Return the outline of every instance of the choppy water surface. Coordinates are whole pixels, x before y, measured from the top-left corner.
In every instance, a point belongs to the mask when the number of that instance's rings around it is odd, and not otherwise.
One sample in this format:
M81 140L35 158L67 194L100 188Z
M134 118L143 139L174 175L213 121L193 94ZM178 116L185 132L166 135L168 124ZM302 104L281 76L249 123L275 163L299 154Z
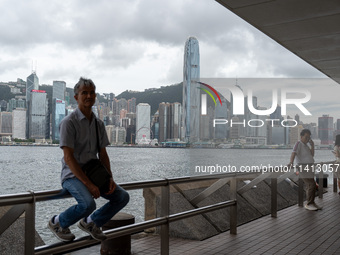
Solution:
M214 165L239 167L249 165L253 166L268 165L287 165L292 150L247 149L243 150L233 149L183 149L161 148L135 148L109 147L107 149L115 179L118 183L186 176L193 174L195 167L200 166ZM57 147L0 146L0 171L1 177L0 194L13 194L31 190L36 191L60 189L60 175L62 150ZM46 243L52 243L57 241L45 226L53 214L57 214L76 202L71 198L38 203L36 209L36 229ZM129 191L131 198L130 202L124 211L135 215L137 222L144 219L144 202L142 190ZM314 159L318 162L322 162L334 160L332 153L328 150L318 150ZM84 234L73 225L70 230L78 237ZM99 199L97 203L99 207L104 201Z

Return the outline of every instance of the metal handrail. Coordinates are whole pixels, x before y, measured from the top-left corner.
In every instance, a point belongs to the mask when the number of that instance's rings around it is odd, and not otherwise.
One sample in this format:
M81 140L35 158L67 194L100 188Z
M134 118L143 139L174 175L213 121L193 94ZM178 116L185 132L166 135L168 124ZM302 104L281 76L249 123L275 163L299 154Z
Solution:
M114 238L128 234L136 233L145 229L157 226L161 226L161 254L169 254L169 223L175 221L227 207L231 207L230 218L230 232L236 235L236 227L237 223L236 208L237 203L236 198L236 178L246 179L247 178L253 178L261 174L259 173L256 174L247 172L234 172L228 173L200 176L182 177L125 183L119 184L123 189L130 190L157 187L162 187L161 200L163 204L162 208L161 217L154 219L110 230L104 231L108 238ZM23 193L6 195L0 195L0 206L27 204L26 208L25 235L25 254L47 254L71 251L94 245L100 242L86 237L77 239L70 243L59 243L37 247L31 244L27 244L27 239L31 240L35 230L35 203L38 202L71 197L64 189L59 190L53 190ZM231 200L226 201L203 207L197 208L179 213L170 215L169 208L170 185L178 184L188 182L200 181L216 179L222 179L225 178L230 178L230 186ZM272 216L276 218L277 202L276 198L277 194L277 182L274 181L272 187ZM274 179L278 177L277 172L266 177ZM335 161L316 163L317 164L331 164ZM319 181L320 182L323 173L321 170ZM31 229L26 230L27 227Z

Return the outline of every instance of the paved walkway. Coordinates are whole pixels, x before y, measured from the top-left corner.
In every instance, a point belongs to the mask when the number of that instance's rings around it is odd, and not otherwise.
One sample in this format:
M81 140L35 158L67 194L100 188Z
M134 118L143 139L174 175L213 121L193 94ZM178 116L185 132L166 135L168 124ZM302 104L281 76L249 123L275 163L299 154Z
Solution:
M170 238L170 254L177 255L185 255L236 254L250 254L254 255L263 254L319 254L340 254L340 196L336 193L332 193L332 187L330 187L322 200L316 198L316 202L324 207L321 211L308 211L302 207L295 205L278 212L278 218L273 218L269 215L243 225L238 227L237 231L237 235L231 235L227 232L218 235L202 241L198 241L174 238ZM141 255L156 255L160 254L160 240L158 236L147 236L147 237L136 239L132 239L132 254ZM72 253L72 255L80 254L89 255L99 254L100 246L95 247Z

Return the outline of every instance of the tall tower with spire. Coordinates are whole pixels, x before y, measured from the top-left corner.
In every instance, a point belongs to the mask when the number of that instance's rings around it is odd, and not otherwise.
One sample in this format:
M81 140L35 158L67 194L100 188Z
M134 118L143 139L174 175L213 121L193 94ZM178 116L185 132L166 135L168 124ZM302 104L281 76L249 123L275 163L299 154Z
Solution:
M194 81L199 81L200 77L200 64L199 45L198 40L194 37L189 37L185 43L184 56L183 81L183 103L182 126L182 139L187 142L192 143L198 141L200 132L199 128L200 116L200 91L198 88L199 84Z

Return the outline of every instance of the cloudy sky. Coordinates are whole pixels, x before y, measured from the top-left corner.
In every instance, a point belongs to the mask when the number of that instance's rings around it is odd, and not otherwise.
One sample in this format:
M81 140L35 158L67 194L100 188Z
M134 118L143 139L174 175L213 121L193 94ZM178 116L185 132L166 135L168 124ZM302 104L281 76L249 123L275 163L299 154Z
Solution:
M52 84L52 80L65 80L68 87L72 87L81 76L92 78L96 84L98 92L118 94L128 89L142 91L146 88L152 88L179 83L183 78L183 52L186 39L193 35L199 40L202 77L232 78L237 77L301 77L305 78L324 77L321 73L252 27L215 1L211 0L126 0L122 1L114 0L70 0L66 1L54 0L40 0L24 1L0 0L1 13L0 62L0 81L14 81L18 78L26 79L33 69L37 72L41 84Z

